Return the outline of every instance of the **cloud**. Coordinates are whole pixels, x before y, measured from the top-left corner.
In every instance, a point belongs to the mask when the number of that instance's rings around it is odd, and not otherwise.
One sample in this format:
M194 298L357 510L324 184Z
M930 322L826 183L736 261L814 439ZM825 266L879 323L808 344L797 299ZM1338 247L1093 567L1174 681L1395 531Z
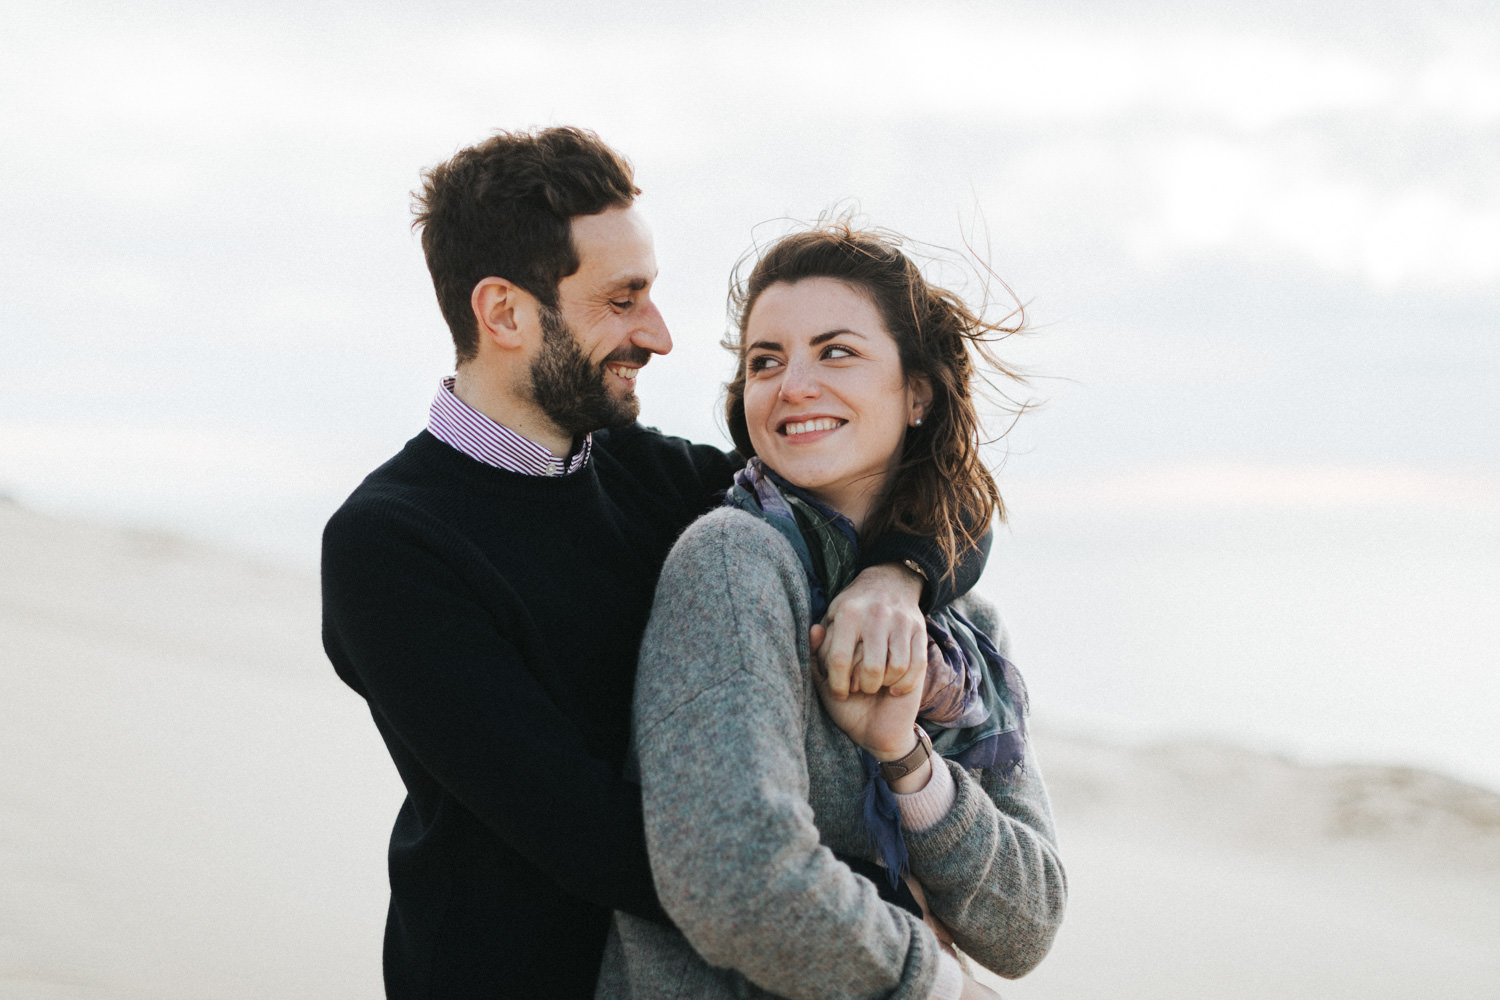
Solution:
M1341 277L1355 278L1382 293L1415 287L1440 291L1487 287L1500 280L1500 179L1480 180L1467 191L1457 178L1418 176L1415 164L1403 169L1412 175L1389 180L1377 169L1362 169L1335 143L1310 143L1301 135L1259 140L1223 135L1192 135L1175 138L1154 149L1137 149L1155 208L1134 219L1130 244L1143 261L1157 268L1208 251L1225 249L1261 259L1289 258Z

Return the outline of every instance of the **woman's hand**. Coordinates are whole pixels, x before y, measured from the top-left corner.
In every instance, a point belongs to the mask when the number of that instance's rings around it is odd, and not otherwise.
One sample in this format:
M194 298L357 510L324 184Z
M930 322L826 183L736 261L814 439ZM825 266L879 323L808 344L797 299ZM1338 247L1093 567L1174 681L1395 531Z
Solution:
M923 578L897 563L866 568L831 601L823 623L812 627L812 646L826 679L830 696L837 701L857 691L871 696L885 687L900 695L920 685L926 669L927 645L926 621L919 608Z
M816 680L821 700L830 717L856 744L882 762L898 759L912 750L915 744L914 725L921 702L925 675L924 671L916 671L916 683L908 692L899 695L891 692L871 694L855 691L840 699L832 693L827 677L817 676Z

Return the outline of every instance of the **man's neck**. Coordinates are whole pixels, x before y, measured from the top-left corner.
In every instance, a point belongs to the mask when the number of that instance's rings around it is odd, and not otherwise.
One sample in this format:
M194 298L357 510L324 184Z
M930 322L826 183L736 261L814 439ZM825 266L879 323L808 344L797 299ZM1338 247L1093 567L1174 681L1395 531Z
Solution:
M498 379L477 369L478 361L465 364L456 370L453 392L458 399L471 408L561 458L571 455L575 443L573 436L563 432L532 403L500 384Z

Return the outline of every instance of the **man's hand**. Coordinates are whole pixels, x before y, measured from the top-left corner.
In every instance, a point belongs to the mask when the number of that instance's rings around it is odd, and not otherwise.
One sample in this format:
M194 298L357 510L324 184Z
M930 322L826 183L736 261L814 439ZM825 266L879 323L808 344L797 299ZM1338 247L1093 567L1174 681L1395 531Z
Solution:
M831 602L823 623L812 627L811 642L824 674L826 691L835 700L844 700L852 691L873 694L888 686L897 697L910 692L924 680L927 661L926 621L918 606L924 581L917 573L897 563L866 568Z

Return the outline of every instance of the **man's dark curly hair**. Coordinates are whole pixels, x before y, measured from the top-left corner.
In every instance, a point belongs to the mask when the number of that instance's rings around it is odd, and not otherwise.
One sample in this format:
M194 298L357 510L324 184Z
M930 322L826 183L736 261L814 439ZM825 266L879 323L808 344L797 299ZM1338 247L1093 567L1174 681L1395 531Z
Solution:
M421 241L442 313L453 335L458 365L476 357L479 332L470 302L474 286L487 277L501 277L524 289L548 308L557 308L557 283L577 270L581 263L571 237L571 218L631 205L637 194L630 163L589 131L568 126L536 130L497 133L480 143L462 150L447 161L424 171L422 189L413 193L414 228L421 230Z

